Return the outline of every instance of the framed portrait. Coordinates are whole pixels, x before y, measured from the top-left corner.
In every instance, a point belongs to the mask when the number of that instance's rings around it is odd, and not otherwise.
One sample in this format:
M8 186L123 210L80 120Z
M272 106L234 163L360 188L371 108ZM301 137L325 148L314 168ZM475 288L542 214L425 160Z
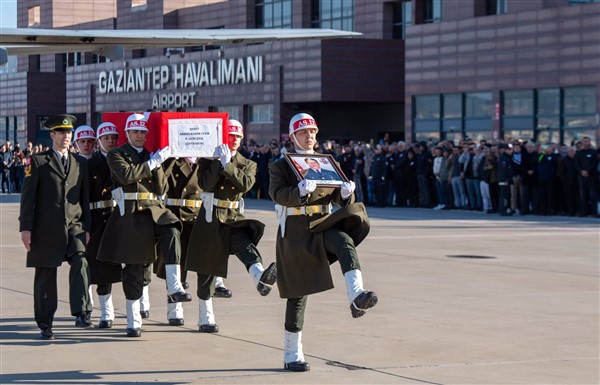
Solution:
M332 155L320 154L308 154L286 153L285 157L296 175L299 181L304 180L313 180L317 182L317 186L324 187L340 187L342 183L349 181L342 171Z

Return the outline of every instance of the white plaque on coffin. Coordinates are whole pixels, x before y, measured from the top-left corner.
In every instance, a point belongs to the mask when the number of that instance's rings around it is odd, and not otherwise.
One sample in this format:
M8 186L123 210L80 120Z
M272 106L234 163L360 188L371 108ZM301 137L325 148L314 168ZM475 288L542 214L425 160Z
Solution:
M172 150L172 157L199 157L212 158L214 153L215 147L223 143L222 137L223 131L223 120L219 118L190 118L186 119L168 119L169 144Z

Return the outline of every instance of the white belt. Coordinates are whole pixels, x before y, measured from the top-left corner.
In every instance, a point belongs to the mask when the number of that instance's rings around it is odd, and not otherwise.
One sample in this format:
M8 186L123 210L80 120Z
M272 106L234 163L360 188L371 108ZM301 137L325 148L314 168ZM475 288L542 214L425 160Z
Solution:
M116 206L116 201L112 200L107 200L94 202L90 202L90 210L97 209L111 208Z
M158 198L156 194L148 192L140 192L134 193L124 192L123 195L123 199L128 200L157 200Z
M166 201L166 205L171 206L185 207L200 208L202 205L202 200L190 199L179 199L167 198Z
M302 215L325 214L331 214L332 208L331 204L326 205L312 205L296 207L286 207L286 211L287 215Z
M213 199L213 204L215 207L232 209L236 209L240 206L238 201L232 201L215 199L214 201Z

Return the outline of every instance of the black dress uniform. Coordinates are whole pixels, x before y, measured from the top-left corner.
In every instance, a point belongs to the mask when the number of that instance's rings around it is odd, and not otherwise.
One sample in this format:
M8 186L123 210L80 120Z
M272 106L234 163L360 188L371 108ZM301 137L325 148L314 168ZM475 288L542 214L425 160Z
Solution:
M102 152L98 151L91 158L87 160L89 179L91 222L91 233L90 240L87 246L87 255L90 268L90 284L97 284L97 292L102 306L103 301L109 301L112 290L112 283L121 282L121 268L120 264L104 262L97 259L100 242L108 220L114 208L114 202L112 199L111 192L113 185L106 157ZM103 319L104 313L101 317L99 325L100 328L108 328L112 325L112 321L114 317L114 313L108 315L107 319ZM110 302L112 305L112 298Z
M64 165L59 158L54 148L48 151L33 155L27 160L20 207L20 232L29 231L31 235L30 249L27 254L27 266L36 268L34 283L34 307L35 319L42 332L42 338L48 339L53 338L52 329L54 315L57 309L57 269L65 260L70 264L69 285L69 301L72 315L77 316L76 326L91 327L87 313L92 311L89 295L89 268L85 255L86 233L90 231L90 220L88 179L86 161L83 157L67 152ZM58 131L71 130L75 118L69 115L60 115L47 121L45 126Z

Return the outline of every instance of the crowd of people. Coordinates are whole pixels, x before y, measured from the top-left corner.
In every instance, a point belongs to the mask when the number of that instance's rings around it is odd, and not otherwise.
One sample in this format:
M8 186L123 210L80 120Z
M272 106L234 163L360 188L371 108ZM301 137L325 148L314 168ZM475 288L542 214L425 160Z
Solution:
M352 140L343 145L329 139L315 146L315 152L333 155L347 178L355 182L357 200L369 206L428 208L439 210L468 210L505 215L520 214L582 216L598 216L600 201L600 150L593 147L588 136L570 145L544 144L521 140L492 143L483 140L476 142L468 138L456 144L452 141L411 143L402 141L371 144ZM267 143L250 142L240 147L240 153L258 164L256 182L246 196L252 198L269 199L269 165L292 149L291 141L280 143L275 139ZM8 139L0 148L2 193L20 193L24 175L25 158L48 149L39 144L34 145L30 141L23 150L18 143L13 147ZM508 170L501 161L503 154L510 159ZM504 186L508 186L506 196L502 197ZM71 146L70 151L76 152L75 146ZM501 207L504 198L506 207Z
M594 148L589 137L584 137L571 145L542 144L524 140L505 141L490 143L484 140L477 142L468 138L456 144L452 141L410 143L401 141L395 142L380 141L376 144L362 143L357 141L341 144L328 140L316 145L316 152L333 155L347 178L355 182L357 200L369 206L419 207L440 210L470 210L493 214L597 216L600 181L600 151ZM279 144L275 139L267 144L251 143L240 150L244 155L258 164L257 182L249 193L251 197L268 199L269 177L268 165L282 157L285 152L290 150L289 143Z

